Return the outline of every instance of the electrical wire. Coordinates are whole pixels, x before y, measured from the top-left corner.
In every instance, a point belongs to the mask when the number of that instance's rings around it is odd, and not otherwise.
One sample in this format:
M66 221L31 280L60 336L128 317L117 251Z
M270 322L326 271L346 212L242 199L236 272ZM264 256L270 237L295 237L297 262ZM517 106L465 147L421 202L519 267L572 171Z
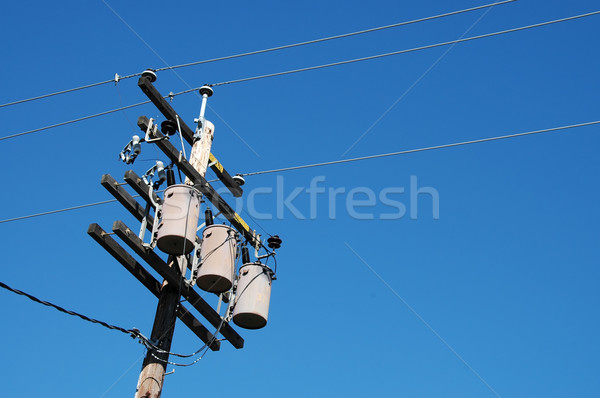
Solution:
M326 166L331 165L379 158L427 151L453 147L500 140L531 135L558 131L575 128L595 125L600 124L600 120L558 127L531 131L487 138L440 145L400 151L374 155L324 162L275 169L248 173L241 173L242 176L249 176L288 171L314 167Z
M219 324L208 343L205 344L193 353L184 355L185 354L178 354L161 350L156 347L155 351L160 353L167 354L175 356L182 358L189 358L201 353L199 357L190 363L185 364L179 363L174 362L160 358L154 354L154 352L150 351L151 355L157 360L159 361L173 366L186 367L194 365L202 359L208 350L209 346L216 340L217 340L217 336L225 323L226 318L232 305L232 300L230 300L227 307L225 311L225 315L221 319ZM229 235L224 242L208 253L204 260L230 240L233 238Z
M428 49L490 37L535 28L568 21L595 15L600 14L600 10L588 13L530 25L474 36L433 44L402 50L381 54L342 61L314 66L267 74L210 84L207 85L212 87L250 81L285 75L337 66L359 62L412 52Z
M159 71L170 70L203 64L213 62L243 57L253 55L260 54L307 45L343 38L359 35L392 28L423 22L468 12L510 3L517 0L508 0L498 2L441 14L397 23L358 31L342 34L301 42L274 47L266 49L215 58L207 60L198 61L156 69L154 71Z
M412 52L480 39L515 32L577 19L600 14L600 11L587 13L578 15L540 23L486 34L444 42L392 52L348 60L291 70L226 81L217 83L207 84L212 87L256 80L292 74L302 72L349 64L369 60ZM97 117L149 103L151 101L145 101L140 103L130 105L68 121L6 136L0 137L0 141L17 137L69 124ZM170 98L199 90L200 87L196 87L163 97Z
M29 215L0 220L0 224L32 218L63 212L85 208L90 207L101 205L109 203L116 202L118 199L112 199L110 200L101 201L88 204L81 205L55 210L38 213Z
M501 140L531 135L540 134L559 131L582 127L591 126L600 124L600 120L595 121L569 125L512 134L454 143L413 149L347 159L309 164L254 172L246 173L241 173L242 176L250 176L280 172L338 164L385 157L394 156L427 151L454 147ZM57 213L114 202L117 199L98 202L61 209L2 220L0 220L0 224Z
M69 315L78 317L83 320L89 322L100 325L111 330L116 330L129 335L135 338L139 338L140 334L137 329L125 329L121 327L109 324L103 321L98 320L76 312L66 309L57 305L44 300L42 300L32 295L20 290L11 287L0 281L0 287L12 292L26 297L35 302L55 309L61 312Z
M197 65L238 58L292 48L343 38L374 32L378 31L432 20L468 12L510 3L518 0L506 0L497 2L460 10L393 24L342 34L301 42L264 49L204 60L155 69L151 69L156 72L188 67ZM119 81L142 75L143 72L122 76L115 75L114 79L98 82L60 91L2 104L0 104L0 108L6 107L59 95L90 88L110 83L118 83Z
M74 206L62 209L54 210L35 214L18 217L12 218L10 219L0 220L0 224L15 221L42 216L63 212L85 208L116 202L118 199L111 199L109 200L101 201L88 204ZM134 199L141 196L137 194L132 196ZM158 190L157 193L163 192L165 190Z
M203 359L209 348L212 343L217 340L217 336L225 322L224 316L222 317L219 325L215 332L212 336L208 343L203 345L199 350L191 356L196 355L202 351L201 355L196 359L192 362L186 364L178 363L163 359L155 355L151 349L150 351L151 355L157 360L164 363L174 366L183 367L188 367L193 365ZM180 357L186 357L185 355L170 353L169 354Z
M0 108L6 107L27 102L33 101L50 97L54 96L68 93L98 86L110 83L115 81L114 79L99 82L85 85L69 89L59 91L51 93L24 99L2 104L0 104Z
M89 317L80 313L66 309L50 302L43 300L21 290L13 288L2 282L0 282L0 287L12 292L26 297L35 302L55 309L63 313L80 318L81 319L88 322L100 325L108 329L119 331L132 337L139 340L147 349L153 349L160 350L136 328L130 329L126 329L119 326L109 324L103 321ZM222 319L221 323L207 344L202 347L206 352L211 344L215 341L217 335L224 324L224 319ZM185 355L170 353L169 354L182 357L186 357ZM201 357L194 362L195 364ZM188 365L178 365L181 366L190 366Z
M0 138L0 142L1 141L18 137L50 129L63 126L74 123L98 117L128 109L150 103L151 101L149 100L129 105L110 110L87 116L47 126L5 136Z
M179 354L163 350L153 345L149 347L150 353L156 360L173 366L186 367L194 365L202 359L208 350L209 346L217 339L217 336L225 322L226 317L233 302L230 300L225 311L225 316L221 317L221 320L219 324L209 341L191 354ZM182 358L189 358L201 353L199 357L190 363L185 364L173 362L159 357L153 352L175 356ZM228 235L228 237L219 245L208 253L203 259L204 261L212 254L228 242L233 239L235 240L235 236Z

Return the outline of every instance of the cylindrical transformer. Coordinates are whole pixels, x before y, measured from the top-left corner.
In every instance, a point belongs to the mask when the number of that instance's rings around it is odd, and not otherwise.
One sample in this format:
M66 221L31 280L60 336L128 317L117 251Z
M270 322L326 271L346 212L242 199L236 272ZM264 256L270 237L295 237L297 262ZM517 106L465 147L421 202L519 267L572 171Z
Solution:
M203 232L203 237L200 254L201 256L201 261L196 284L202 289L209 292L220 293L227 291L232 287L235 269L235 264L237 240L237 233L227 225L213 224L205 228Z
M240 327L248 329L258 329L264 327L267 323L270 299L272 278L271 270L267 267L259 262L244 264L240 269L236 292L235 303L233 314L233 322Z
M198 224L200 204L200 194L198 190L188 185L179 184L170 186L164 191L164 198L162 206L162 216L158 228L157 245L160 250L166 253L174 255L181 255L190 253L195 248L196 231Z

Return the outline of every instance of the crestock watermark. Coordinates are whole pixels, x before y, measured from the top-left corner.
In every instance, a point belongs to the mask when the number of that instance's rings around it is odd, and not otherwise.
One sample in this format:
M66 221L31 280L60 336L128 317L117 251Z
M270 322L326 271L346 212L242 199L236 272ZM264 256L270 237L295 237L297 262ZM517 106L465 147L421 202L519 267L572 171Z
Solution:
M327 185L325 176L314 176L307 186L287 187L283 176L277 176L275 186L257 187L245 190L243 197L235 199L234 209L239 214L243 210L253 218L259 220L284 219L289 216L302 220L311 220L324 217L333 220L341 215L345 215L358 220L398 220L407 216L413 220L418 219L420 213L435 220L439 219L440 196L438 190L428 186L418 187L418 176L410 175L408 189L401 186L392 186L383 188L378 191L365 186L351 187L332 187ZM216 191L222 194L228 192L226 188L222 187Z

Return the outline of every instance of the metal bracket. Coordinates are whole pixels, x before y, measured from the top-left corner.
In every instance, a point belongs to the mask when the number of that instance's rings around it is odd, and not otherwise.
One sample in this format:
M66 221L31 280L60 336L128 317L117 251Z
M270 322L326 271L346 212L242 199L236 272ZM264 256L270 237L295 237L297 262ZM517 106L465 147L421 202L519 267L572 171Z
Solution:
M160 141L166 139L170 138L166 135L160 137L156 137L156 134L158 130L158 125L154 123L154 119L150 117L149 121L145 136L144 141L150 143ZM155 137L156 138L151 138L151 137Z
M268 253L268 254L260 256L259 254L259 250L261 246L261 236L260 234L256 234L256 231L253 231L256 238L255 241L255 247L254 245L255 251L255 256L257 260L259 260L270 256L271 254Z
M144 217L142 220L142 224L139 237L143 241L146 227L147 229L147 217L149 213L149 208L153 206L155 207L155 211L152 228L150 243L143 243L144 247L148 248L152 250L156 247L157 241L158 230L159 222L161 217L162 209L162 204L159 202L155 202L153 198L153 191L151 186L149 186L149 196L152 204L148 203L146 207L146 212Z
M190 279L185 281L191 286L194 286L196 282L196 276L201 264L200 263L200 256L201 242L197 241L196 240L194 250L192 253L192 263L191 268Z
M138 235L141 241L144 241L145 233L147 226L147 219L149 215L151 207L151 203L147 203L145 208L144 215L141 222L140 231Z

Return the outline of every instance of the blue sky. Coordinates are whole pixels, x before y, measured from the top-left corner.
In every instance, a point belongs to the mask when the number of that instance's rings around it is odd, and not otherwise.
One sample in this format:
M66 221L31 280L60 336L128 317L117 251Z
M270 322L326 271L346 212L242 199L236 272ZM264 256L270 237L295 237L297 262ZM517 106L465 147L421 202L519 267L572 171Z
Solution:
M262 228L283 238L267 327L257 331L239 330L246 342L240 351L223 342L221 352L209 352L200 363L167 376L163 396L234 394L249 396L307 396L530 397L597 396L600 346L598 225L599 127L591 127L373 160L247 177L245 191L273 189L273 193L255 195L255 210L274 216L258 220ZM206 117L216 125L213 152L231 173L243 173L430 146L600 120L597 110L599 15L461 44L450 49L443 47L337 67L216 87ZM485 4L481 1L259 2L107 2L135 33L102 2L8 2L3 8L0 103L4 103L165 66L229 55L380 26ZM135 229L140 225L119 205L112 204L0 224L4 259L0 281L71 309L126 328L136 327L149 336L157 300L85 233L93 221L107 229L119 218ZM119 397L133 394L145 349L125 335L64 315L4 290L0 292L3 348L2 379L4 397L63 396ZM104 172L120 179L127 168L116 156L135 132L138 115L163 119L149 105L0 142L4 167L4 194L0 196L1 220L110 199L99 183ZM202 85L379 54L457 39L475 23L467 37L600 10L596 1L519 0L513 3L427 22L324 43L159 73L155 85L164 95ZM0 108L2 137L146 100L133 78L56 97ZM195 351L201 343L182 323L177 324L172 350L184 353ZM201 104L193 93L176 97L172 105L191 126ZM353 209L371 220L353 217L346 205L351 190L373 191L376 203ZM159 153L147 145L132 169L143 175ZM277 189L285 197L300 188L293 204L306 220L286 208L277 216ZM381 219L397 210L379 199L385 189L407 209L403 217ZM411 203L411 180L439 196L439 217L435 217L434 196L423 192ZM326 191L312 202L306 190L316 176ZM329 190L342 189L332 218ZM346 150L394 104L387 114L350 150Z

